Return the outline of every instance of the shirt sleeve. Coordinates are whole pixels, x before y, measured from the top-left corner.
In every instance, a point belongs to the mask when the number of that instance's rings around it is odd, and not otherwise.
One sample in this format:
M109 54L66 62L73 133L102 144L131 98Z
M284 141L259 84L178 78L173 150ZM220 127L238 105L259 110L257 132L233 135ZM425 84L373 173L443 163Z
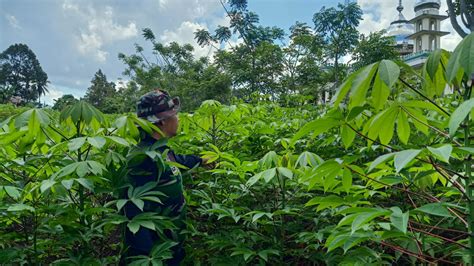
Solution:
M202 160L199 156L193 155L182 155L174 154L176 162L189 168L189 169L202 165Z

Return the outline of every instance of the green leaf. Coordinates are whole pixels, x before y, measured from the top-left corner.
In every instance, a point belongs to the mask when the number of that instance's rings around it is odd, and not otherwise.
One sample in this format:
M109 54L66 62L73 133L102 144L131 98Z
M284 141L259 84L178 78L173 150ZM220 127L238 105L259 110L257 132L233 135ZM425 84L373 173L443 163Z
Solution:
M128 201L129 200L123 199L118 199L116 203L117 211L120 211L123 207Z
M324 118L322 119L318 119L308 123L304 126L295 134L291 140L291 144L293 145L297 142L296 141L305 136L311 133L315 136L316 136L331 129L332 128L342 124L344 122L331 118Z
M382 60L379 65L378 71L381 79L388 87L389 88L391 88L395 83L398 79L400 73L400 69L398 65L392 61L388 60Z
M432 79L430 80L434 80L435 75L440 65L441 54L442 50L434 50L429 56L425 64L426 66L426 71L429 76Z
M131 202L133 203L142 211L143 211L144 203L144 201L140 199L133 198L129 200L133 201Z
M293 178L293 173L290 169L283 167L277 167L277 169L280 175L288 178L291 179Z
M393 116L390 114L395 111L395 107L391 107L385 110L384 110L376 115L376 116L372 118L374 119L368 120L366 124L370 124L369 128L368 133L369 138L374 139L375 139L382 134L382 135L386 134L390 134L388 132L386 133L382 133L383 130L384 132L385 126L385 119L388 117ZM382 138L386 139L390 136L385 136ZM392 137L393 135L393 129L392 131Z
M82 177L86 176L87 173L89 173L89 168L87 164L87 162L83 161L82 162L78 162L78 164L76 169L76 173L79 177L83 178Z
M361 72L358 73L353 82L351 88L350 103L350 107L358 106L363 105L363 102L367 99L366 95L375 73L376 72L378 63L374 63L370 65L363 68Z
M45 179L47 180L43 180L41 184L40 189L41 193L45 193L43 192L45 191L51 187L56 184L56 181L51 179Z
M449 130L451 137L452 135L453 137L461 123L466 117L469 113L474 107L474 98L471 99L464 102L457 108L456 109L451 116L449 122Z
M399 172L409 163L419 154L421 150L409 149L410 150L406 150L395 153L394 164L397 174Z
M155 224L151 221L147 220L143 220L139 222L140 224L140 226L142 226L151 230L155 230Z
M272 168L267 170L263 172L262 171L262 176L266 183L270 182L276 175L276 168Z
M62 180L61 183L67 190L70 190L72 187L74 180L75 179L65 179L67 180Z
M4 144L5 146L16 141L29 132L27 130L23 130L21 131L15 131L10 133L4 134L0 134L0 143L3 147Z
M403 213L402 212L399 207L391 207L392 213L390 217L390 220L393 226L398 229L405 234L407 233L408 222L409 218L409 212Z
M391 140L393 136L394 132L395 121L397 114L397 108L393 107L391 107L384 115L379 118L383 123L383 127L384 128L379 131L379 137L381 144L387 145Z
M384 105L387 101L388 97L390 94L390 88L381 80L380 75L377 75L375 79L374 84L372 90L373 107L377 110L380 110Z
M347 125L345 123L341 128L341 138L344 145L346 149L350 147L352 144L355 138L356 133Z
M130 143L126 140L123 138L115 136L107 136L106 138L111 140L118 144L122 145L127 147L130 146Z
M468 78L470 77L474 71L474 33L471 33L463 39L457 46L452 54L450 58L446 69L447 77L448 82L453 83L457 77L458 78L460 73L464 72Z
M134 234L137 232L138 232L139 228L140 228L140 224L137 222L132 220L128 223L127 224L128 229Z
M432 203L424 205L416 209L414 210L416 211L420 211L429 214L437 216L448 217L453 217L443 203L439 202L437 203Z
M453 148L451 145L447 144L437 148L429 147L426 148L437 158L444 162L445 162L449 163L449 159Z
M388 153L390 154L385 154L380 156L373 161L370 166L368 170L368 172L369 172L382 163L390 159L394 156L395 156L395 153Z
M404 110L404 111L408 113L406 114L411 117L412 121L411 119L412 122L419 131L428 136L429 132L428 122L426 118L422 113L422 112L412 108L405 107Z
M25 204L12 204L8 207L7 211L13 211L11 212L20 211L28 211L35 212L35 208L32 207Z
M15 200L19 199L21 194L20 195L20 190L18 188L11 186L4 186L3 188L9 196L13 198Z
M105 138L98 136L94 137L88 137L87 140L91 145L99 149L101 149L106 143L106 142Z
M254 214L252 218L252 223L256 223L254 222L256 221L263 216L267 214L264 212L260 212L255 214Z
M345 204L345 200L335 195L330 195L326 197L316 197L312 199L305 204L305 206L310 206L319 205L317 209L317 211L319 211L330 207L331 208L335 208L344 204Z
M76 181L84 187L88 189L89 190L93 191L94 190L93 188L93 184L90 180L83 178L78 178L74 180Z
M374 219L380 216L383 216L389 214L389 212L385 210L374 210L370 212L361 213L357 215L352 223L351 228L351 232L353 233L364 226L364 225L368 223Z
M68 147L70 151L75 151L81 148L84 144L86 140L86 137L78 137L80 138L76 138L69 141L68 146Z
M344 99L351 88L353 81L356 76L362 69L361 69L356 72L352 74L347 78L344 81L338 88L335 94L331 100L331 104L334 106L335 106L339 105L342 100Z
M344 168L342 176L342 185L344 189L348 194L352 185L352 174L350 170L346 168Z
M465 37L464 38L459 45L461 49L459 57L459 63L462 68L463 68L465 73L468 78L472 78L472 76L474 73L474 31L467 36Z
M405 113L402 111L398 113L397 129L398 137L402 143L407 144L409 139L410 133L410 126L408 122L408 120Z

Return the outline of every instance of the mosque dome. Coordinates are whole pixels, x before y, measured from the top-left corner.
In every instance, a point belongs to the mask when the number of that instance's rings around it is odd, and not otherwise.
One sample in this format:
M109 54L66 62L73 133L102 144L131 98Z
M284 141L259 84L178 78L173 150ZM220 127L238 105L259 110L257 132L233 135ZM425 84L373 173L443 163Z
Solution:
M423 9L435 9L439 10L441 4L440 0L416 0L414 8L415 12L417 12Z
M415 31L414 25L407 20L402 13L403 9L403 7L400 0L400 3L397 9L399 13L398 15L388 28L387 31L387 35L392 36L394 36L397 43L397 44L408 43L414 42L406 37L414 33ZM420 0L418 1L422 1L424 0Z

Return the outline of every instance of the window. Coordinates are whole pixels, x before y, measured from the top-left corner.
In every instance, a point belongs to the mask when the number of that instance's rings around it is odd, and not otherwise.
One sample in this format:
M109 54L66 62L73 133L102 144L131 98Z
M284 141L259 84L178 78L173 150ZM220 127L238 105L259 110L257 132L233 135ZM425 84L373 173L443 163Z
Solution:
M436 50L437 48L436 37L434 36L430 36L430 50Z
M422 51L422 42L421 37L418 37L417 40L417 52L420 51Z
M435 20L431 20L430 23L430 30L434 31L438 30L436 28L436 21Z
M418 24L418 31L422 31L423 30L423 26L422 21L419 21Z

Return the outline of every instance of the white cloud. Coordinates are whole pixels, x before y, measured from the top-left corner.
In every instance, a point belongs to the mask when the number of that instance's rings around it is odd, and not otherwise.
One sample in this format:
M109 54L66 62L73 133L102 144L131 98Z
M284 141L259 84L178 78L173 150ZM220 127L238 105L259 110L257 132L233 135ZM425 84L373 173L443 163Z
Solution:
M82 23L88 25L85 27L80 27L80 33L76 35L77 43L77 49L82 55L89 56L93 56L98 62L105 62L109 53L105 51L104 46L111 44L117 41L125 40L137 36L138 32L137 26L134 21L129 21L128 24L122 25L115 23L113 7L107 6L104 10L98 11L91 6L84 8L80 8L68 1L65 1L62 6L64 10L68 11L82 19Z
M206 29L207 31L207 26L205 25L189 21L184 21L177 29L173 31L169 30L165 30L160 36L160 40L164 43L176 42L180 44L185 44L190 43L194 48L194 54L196 58L202 57L209 56L214 49L211 47L206 46L204 47L199 46L194 38L194 32L200 29Z
M64 95L69 94L73 95L76 99L80 99L83 96L84 92L82 91L78 91L73 88L59 85L57 84L50 84L48 87L48 91L45 95L41 97L41 102L51 106L53 106L56 100Z
M12 15L6 14L5 17L8 22L10 26L16 29L22 29L22 27L20 26L18 21L16 17Z
M158 0L158 2L160 9L165 9L168 3L168 0Z
M48 105L54 105L54 100L55 100L63 96L63 92L62 91L57 89L54 87L50 87L48 92L42 97L41 101L46 103Z
M172 16L174 18L181 18L185 21L188 20L193 21L199 19L205 18L207 19L215 15L216 11L220 12L220 13L224 12L220 3L219 0L158 0L159 12L164 15Z

